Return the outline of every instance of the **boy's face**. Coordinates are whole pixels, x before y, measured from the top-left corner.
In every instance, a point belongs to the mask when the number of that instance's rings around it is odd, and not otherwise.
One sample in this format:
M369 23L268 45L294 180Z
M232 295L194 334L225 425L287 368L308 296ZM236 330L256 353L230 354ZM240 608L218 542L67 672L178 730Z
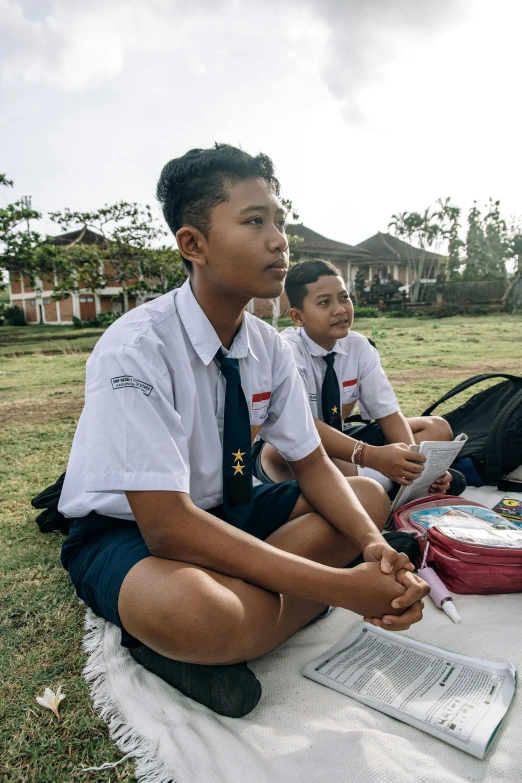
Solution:
M307 334L315 342L328 350L332 348L337 340L347 336L352 325L354 315L352 302L346 289L344 281L340 276L327 275L319 277L316 282L307 285L307 293L304 299L302 309L292 308L290 314L296 325L304 327Z
M271 298L279 296L282 292L289 264L289 253L285 230L285 211L274 192L264 179L247 179L228 186L228 200L214 207L211 214L211 228L203 243L204 262L201 266L207 281L232 294L247 300L254 297Z

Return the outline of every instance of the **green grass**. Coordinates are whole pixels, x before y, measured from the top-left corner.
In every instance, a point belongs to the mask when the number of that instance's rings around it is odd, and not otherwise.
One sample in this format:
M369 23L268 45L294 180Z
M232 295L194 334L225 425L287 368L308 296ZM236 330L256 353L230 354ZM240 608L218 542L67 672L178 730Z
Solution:
M83 353L91 351L105 329L99 328L88 328L78 329L71 326L64 326L34 325L36 326L14 327L10 326L0 327L0 356L11 358L21 356L25 354L41 354L45 355Z
M132 762L98 773L80 773L81 768L118 760L122 755L109 739L105 725L95 716L81 672L85 658L81 651L84 618L66 574L59 562L60 534L41 536L34 522L35 513L28 504L32 496L56 479L65 468L70 445L82 405L86 348L91 349L102 331L44 327L0 327L0 419L2 423L0 443L0 684L0 781L12 783L69 783L73 781L134 781ZM423 319L359 319L354 328L375 340L382 359L406 415L416 415L456 383L475 373L501 371L519 373L522 361L522 318L501 315L467 319L460 317L432 321ZM62 720L58 724L52 714L36 705L35 698L47 685L55 689L61 683L67 695L61 706Z

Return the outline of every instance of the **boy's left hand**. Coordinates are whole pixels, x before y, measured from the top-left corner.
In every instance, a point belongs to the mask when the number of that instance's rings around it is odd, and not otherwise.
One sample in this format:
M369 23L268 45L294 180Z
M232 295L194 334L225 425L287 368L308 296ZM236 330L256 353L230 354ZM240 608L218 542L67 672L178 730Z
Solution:
M397 611L397 615L386 615L381 618L364 617L365 621L369 622L379 627L394 631L406 630L413 624L422 619L423 599L429 592L430 588L421 578L412 573L414 567L410 562L406 554L397 552L383 540L382 543L372 543L364 549L364 561L369 562L380 561L381 569L383 573L394 575L396 580L406 588L405 593L400 597L392 602L392 607Z
M392 602L392 609L399 610L399 614L391 614L378 618L365 617L364 620L378 627L391 631L401 631L406 630L413 624L422 620L424 604L423 598L430 593L430 586L415 574L403 569L395 573L396 580L406 588L406 592Z
M380 562L382 572L386 574L395 573L402 569L413 571L414 567L409 560L405 553L399 553L394 549L382 537L382 540L370 544L365 547L363 554L365 562Z
M445 494L450 488L452 477L450 473L446 472L443 476L433 483L430 489L430 494Z
M422 619L423 599L430 591L428 584L415 574L410 573L415 569L405 553L399 553L383 540L372 543L365 547L363 554L365 562L380 562L382 572L386 574L393 574L398 582L406 588L404 594L392 602L392 607L397 611L397 615L386 615L381 618L375 618L365 617L364 620L382 628L393 631L407 630L410 626Z

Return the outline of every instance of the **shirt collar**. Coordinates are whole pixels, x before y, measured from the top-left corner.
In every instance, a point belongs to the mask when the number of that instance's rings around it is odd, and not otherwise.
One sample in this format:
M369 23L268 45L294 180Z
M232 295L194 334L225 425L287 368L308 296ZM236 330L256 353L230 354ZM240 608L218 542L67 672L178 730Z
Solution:
M311 355L315 357L324 357L330 352L320 346L309 337L303 327L298 327L297 331L308 349ZM347 351L341 344L340 340L337 340L332 350L335 353L347 355Z
M204 312L195 298L190 283L187 279L178 291L176 300L177 310L186 332L196 352L205 365L209 365L214 358L221 345L218 335ZM252 348L248 323L248 317L246 313L241 325L235 336L229 351L223 348L224 353L231 358L244 358L250 353L254 359L258 360Z

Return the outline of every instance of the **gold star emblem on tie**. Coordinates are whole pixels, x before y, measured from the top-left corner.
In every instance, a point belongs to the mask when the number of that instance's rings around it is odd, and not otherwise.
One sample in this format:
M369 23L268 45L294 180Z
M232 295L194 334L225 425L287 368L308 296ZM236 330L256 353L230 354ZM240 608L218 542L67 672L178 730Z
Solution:
M238 448L238 450L237 452L233 452L232 454L235 461L242 461L244 456L246 452L241 452Z
M338 408L335 404L332 409L332 414L334 414L338 413Z
M240 473L240 475L243 475L243 471L245 467L245 465L236 464L231 467L233 467L235 472L234 475L235 475L238 473Z

